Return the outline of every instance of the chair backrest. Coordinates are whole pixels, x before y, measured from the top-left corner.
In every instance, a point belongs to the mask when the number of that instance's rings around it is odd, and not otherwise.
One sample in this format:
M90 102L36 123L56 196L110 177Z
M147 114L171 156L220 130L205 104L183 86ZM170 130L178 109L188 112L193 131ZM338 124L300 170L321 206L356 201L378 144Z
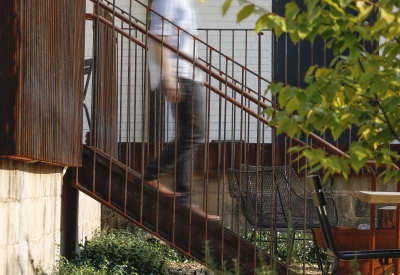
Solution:
M262 167L257 168L253 166L234 171L238 181L240 184L240 193L245 214L246 217L249 223L254 226L264 228L269 228L273 224L278 228L287 228L287 220L284 214L281 203L279 202L273 178L273 171L270 169L262 169Z
M331 226L329 220L329 214L327 211L327 201L322 187L321 178L317 175L310 175L307 179L309 186L312 191L312 195L319 221L323 237L326 247L331 251L336 254L337 250L335 244L331 230Z
M228 176L228 180L230 195L232 198L236 198L238 199L240 198L239 185L240 184L238 178L236 175L239 171L233 168L229 168L227 171ZM245 172L249 171L253 171L270 170L269 167L252 166L252 165L245 164L241 164L240 169L240 171L245 171Z
M228 174L230 195L235 198L241 197L245 214L249 223L254 226L269 228L273 219L276 228L285 228L289 227L297 229L319 227L319 221L314 206L311 192L306 191L304 186L291 166L283 166L265 167L242 164L240 170L228 169ZM330 212L329 221L331 226L336 226L338 221L335 202L329 193L327 208ZM272 220L272 212L274 214Z
M282 169L275 171L275 180L276 180L279 197L283 205L283 209L285 209L285 215L289 217L289 223L291 227L300 229L304 227L308 229L320 226L317 214L315 210L312 197L311 192L307 191L295 172L290 166L285 168L286 174L283 174ZM329 222L332 227L336 226L338 221L337 209L332 195L328 194L327 200L327 208L329 211Z
M279 199L281 202L290 227L300 229L305 227L307 229L315 227L319 227L319 223L318 218L315 212L310 193L306 191L303 185L294 171L287 169L289 173L285 174L280 170L275 171L275 177Z

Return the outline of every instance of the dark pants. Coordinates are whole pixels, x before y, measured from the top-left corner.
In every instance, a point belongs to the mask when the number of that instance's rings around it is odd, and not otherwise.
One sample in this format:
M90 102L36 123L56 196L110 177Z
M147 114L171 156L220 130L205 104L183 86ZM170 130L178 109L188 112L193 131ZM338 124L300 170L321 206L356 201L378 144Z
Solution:
M202 90L200 84L187 79L180 78L179 81L182 101L177 103L170 103L172 113L175 119L177 129L176 133L177 137L173 140L169 141L165 147L161 151L159 156L154 159L146 166L144 178L147 181L158 178L176 165L176 192L183 194L179 198L182 203L188 204L189 202L192 165L193 155L197 146L204 139L204 115L202 95Z

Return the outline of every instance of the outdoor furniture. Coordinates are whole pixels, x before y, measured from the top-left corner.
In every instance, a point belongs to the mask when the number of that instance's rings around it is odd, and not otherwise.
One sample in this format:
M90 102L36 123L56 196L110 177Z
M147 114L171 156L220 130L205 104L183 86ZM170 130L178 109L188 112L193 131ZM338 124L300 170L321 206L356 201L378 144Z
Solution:
M340 251L336 248L335 241L332 234L329 218L329 210L327 206L327 199L322 189L322 185L320 177L317 175L313 175L308 177L310 189L314 190L312 194L321 229L325 244L330 255L334 257L332 275L336 274L338 266L340 260L369 260L378 259L381 265L387 265L389 259L400 258L400 250L398 249L365 250L347 251Z
M241 197L246 217L249 223L257 228L270 228L272 224L276 228L310 229L314 227L319 227L319 221L314 209L311 192L306 191L294 170L289 166L259 167L241 164L241 170L228 169L228 176L230 192L231 196L235 198ZM338 218L335 203L332 196L327 194L328 208L331 213L329 220L332 227L337 226Z
M296 230L310 229L314 227L319 227L318 217L314 208L311 192L306 191L303 185L295 172L291 166L259 167L242 164L240 170L228 169L228 177L230 192L231 196L238 199L240 195L243 212L249 224L253 226L253 232L250 239L251 243L255 238L255 233L259 230L265 230L272 229L273 234L270 239L277 241L276 231L285 230L291 235L291 245L294 243ZM332 196L328 194L328 208L331 214L329 218L330 225L333 227L337 225L338 219L335 203ZM319 267L322 268L319 252L316 245L316 254Z

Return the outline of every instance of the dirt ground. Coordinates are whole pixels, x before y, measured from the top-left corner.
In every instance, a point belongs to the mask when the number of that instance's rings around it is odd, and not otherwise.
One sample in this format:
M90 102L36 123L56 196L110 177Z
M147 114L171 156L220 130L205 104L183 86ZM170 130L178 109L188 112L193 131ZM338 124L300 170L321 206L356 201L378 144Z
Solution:
M193 263L189 264L178 264L168 265L168 267L170 271L170 275L214 275L216 274L212 272L199 263ZM318 268L316 265L314 266L306 266L305 268L305 272L304 274L309 275L322 275L322 273ZM299 274L303 274L302 267L298 267L299 269Z

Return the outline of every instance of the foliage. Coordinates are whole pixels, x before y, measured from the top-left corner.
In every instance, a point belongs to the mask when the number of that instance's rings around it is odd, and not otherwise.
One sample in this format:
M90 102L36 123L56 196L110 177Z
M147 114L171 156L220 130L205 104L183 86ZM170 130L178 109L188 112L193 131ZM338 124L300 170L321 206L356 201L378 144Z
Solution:
M154 249L155 247L153 242L143 241L143 238L137 234L132 233L129 229L117 231L113 230L108 233L102 232L100 231L96 232L94 238L80 246L80 252L72 262L83 265L88 262L96 268L100 269L105 264L110 271L118 265L126 265L125 269L128 275L135 270L140 274L168 274L168 270L165 264L165 261L162 254L158 249Z
M109 274L118 275L139 275L132 269L129 274L127 271L128 264L118 265L115 266L109 270L106 259L103 264L98 267L94 267L90 262L84 263L77 263L70 261L63 257L59 260L57 266L50 275L111 275ZM43 272L39 275L48 275Z
M316 264L317 262L315 251L315 246L313 241L310 236L305 235L302 231L295 232L293 244L291 248L289 248L292 235L285 232L278 231L276 236L278 241L277 244L277 252L276 256L278 260L285 262L289 257L291 263L298 264L302 264L303 262L306 264ZM271 232L267 230L266 230L256 232L255 243L262 249L269 253L270 250ZM327 252L320 250L321 259L324 261L327 259ZM247 239L250 239L251 232L246 236L241 236Z
M278 102L282 109L278 112L270 107L264 111L271 118L270 125L278 125L278 133L285 131L292 137L298 137L302 134L331 132L335 140L347 130L353 128L357 129L358 139L352 143L345 155L340 156L334 155L326 156L322 150L309 150L305 147L296 148L302 157L306 157L311 168L310 173L323 168L327 177L338 172L347 178L351 168L357 172L366 165L386 166L380 173L385 183L392 178L400 181L400 171L393 165L399 158L399 154L388 146L394 141L399 141L400 131L400 0L383 0L374 2L367 0L304 0L304 8L293 2L286 3L284 16L277 15L247 0L238 0L243 6L237 15L237 21L240 22L252 14L256 14L259 18L255 23L255 32L267 27L273 29L277 37L286 32L295 44L305 39L313 43L318 36L326 41L326 48L331 49L335 57L328 68L315 65L310 67L305 78L306 88L294 87L280 83L271 84L267 90L278 96ZM225 15L233 0L225 0L222 10ZM365 45L375 45L373 52L367 52ZM376 15L376 22L370 22L369 16Z
M130 229L120 230L113 230L109 232L101 231L97 231L92 239L81 244L79 253L70 261L62 257L51 275L70 275L74 274L97 275L106 275L111 274L120 275L169 274L166 263L189 263L194 261L190 259L168 245L154 238L147 236L141 229L137 228L133 233ZM42 271L37 274L46 275Z
M214 260L211 254L209 243L207 241L205 250L206 252L206 257L208 266L215 272L216 272L215 275L240 275L241 273L240 269L239 268L237 259L232 259L233 263L234 264L227 267L225 260L224 262L222 270L219 266ZM272 267L266 263L263 262L263 259L261 255L260 256L258 260L260 264L259 267L256 268L255 273L257 275L276 275L278 274L276 270ZM206 270L206 275L209 274Z

